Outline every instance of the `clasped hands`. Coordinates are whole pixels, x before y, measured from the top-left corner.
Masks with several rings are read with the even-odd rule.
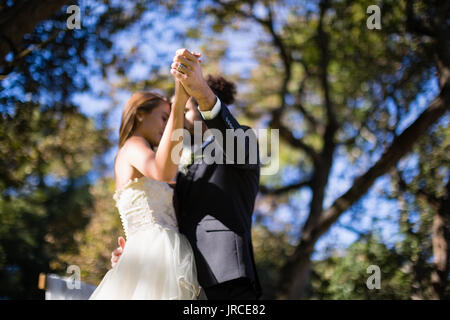
[[[216,97],[203,77],[201,67],[201,53],[191,52],[186,49],[178,49],[173,59],[173,63],[171,65],[171,73],[176,79],[175,95],[182,94],[183,88],[187,95],[194,98],[197,102],[201,111],[208,111],[213,107],[216,101]],[[182,88],[178,85],[181,84]]]

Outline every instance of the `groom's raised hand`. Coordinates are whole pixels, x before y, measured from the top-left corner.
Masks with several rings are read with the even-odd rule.
[[[177,50],[171,66],[171,73],[180,81],[187,92],[190,96],[194,97],[198,104],[201,111],[208,111],[212,109],[217,99],[215,95],[206,82],[202,75],[200,58],[201,54],[199,53],[192,53],[185,49]]]

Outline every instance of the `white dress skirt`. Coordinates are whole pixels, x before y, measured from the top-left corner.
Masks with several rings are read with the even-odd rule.
[[[104,300],[118,299],[123,300],[137,299],[142,300],[180,300],[207,299],[197,280],[197,272],[193,253],[190,244],[185,236],[179,232],[172,203],[173,190],[165,183],[144,177],[131,180],[122,188],[116,191],[113,197],[120,214],[127,239],[124,250],[117,264],[108,271],[89,299]]]

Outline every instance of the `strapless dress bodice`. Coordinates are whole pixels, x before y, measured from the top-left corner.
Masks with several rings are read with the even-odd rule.
[[[116,203],[127,239],[132,235],[138,231],[154,225],[167,229],[172,229],[178,231],[178,227],[175,212],[173,206],[173,189],[165,182],[158,181],[144,176],[137,178],[131,179],[122,187],[114,192],[113,198]]]

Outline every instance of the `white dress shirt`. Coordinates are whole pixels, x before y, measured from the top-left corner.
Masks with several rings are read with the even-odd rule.
[[[221,109],[221,103],[219,98],[217,97],[216,96],[217,100],[216,103],[210,111],[201,111],[197,105],[197,108],[199,111],[204,120],[210,120],[216,117],[219,113]]]

